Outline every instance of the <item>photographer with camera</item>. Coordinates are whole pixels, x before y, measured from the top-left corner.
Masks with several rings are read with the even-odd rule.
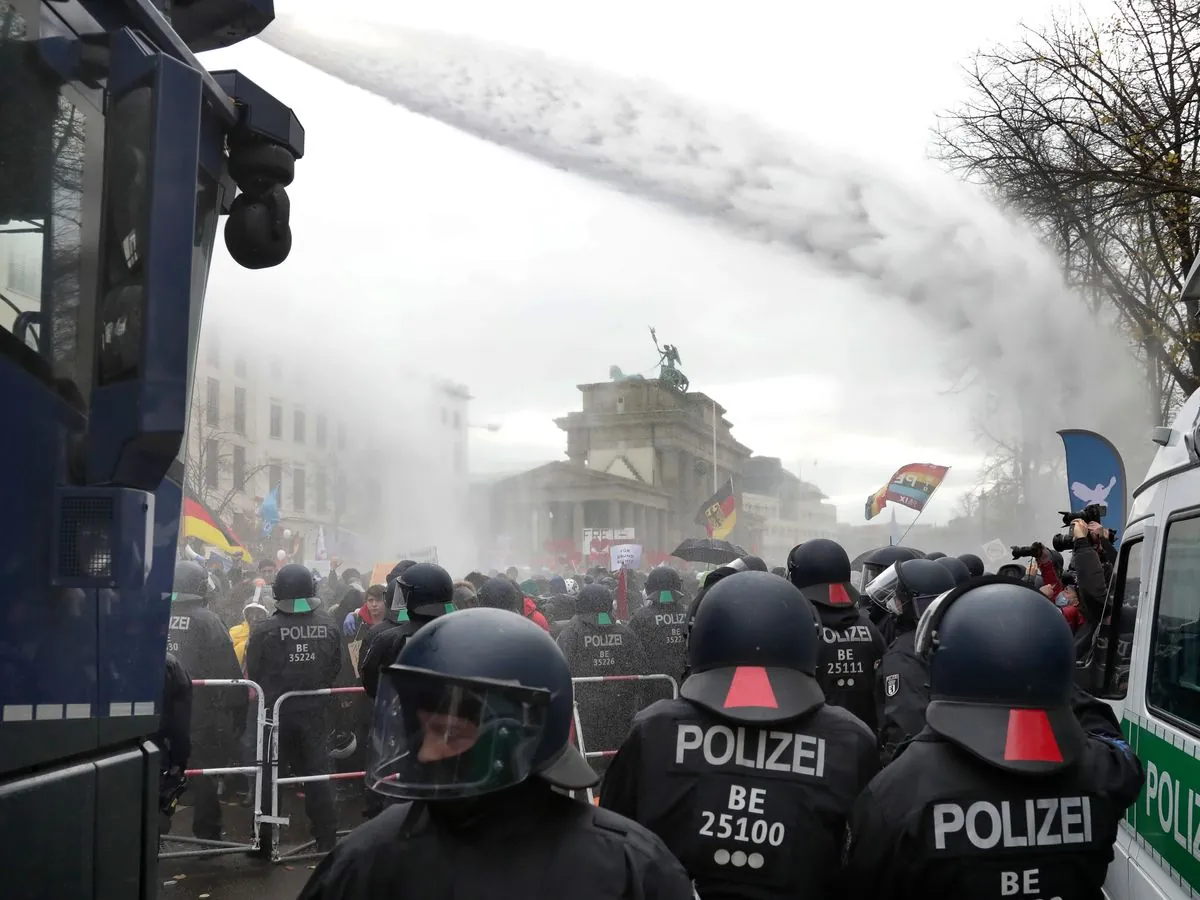
[[[1092,503],[1080,511],[1062,513],[1064,525],[1069,527],[1069,535],[1054,535],[1051,550],[1036,542],[1028,547],[1012,547],[1014,559],[1031,555],[1037,562],[1043,581],[1042,592],[1062,609],[1075,634],[1077,655],[1082,659],[1089,651],[1095,630],[1103,614],[1112,559],[1116,556],[1112,543],[1113,534],[1100,523],[1107,512],[1107,506]],[[1070,570],[1065,577],[1061,569],[1061,551],[1072,550]]]

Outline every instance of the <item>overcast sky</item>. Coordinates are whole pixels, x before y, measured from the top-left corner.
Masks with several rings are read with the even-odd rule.
[[[864,499],[898,466],[912,461],[951,464],[951,476],[925,516],[944,521],[977,478],[981,450],[972,440],[968,400],[949,392],[946,360],[956,348],[908,312],[779,248],[743,241],[660,207],[580,180],[405,111],[254,41],[203,57],[209,68],[235,67],[294,108],[307,130],[307,151],[291,193],[296,247],[281,268],[247,273],[218,253],[208,289],[209,312],[244,320],[289,321],[311,337],[314,356],[364,377],[361,389],[385,415],[389,394],[405,388],[383,375],[391,358],[464,382],[475,396],[472,422],[501,424],[498,433],[472,432],[471,461],[475,471],[512,471],[562,456],[566,439],[551,420],[578,405],[577,384],[607,379],[609,366],[650,375],[657,360],[646,327],[679,348],[691,384],[726,405],[737,438],[760,454],[778,456],[833,498],[842,521],[861,522]],[[1016,34],[1020,18],[1044,19],[1045,0],[976,5],[926,0],[897,5],[876,0],[816,7],[763,0],[729,4],[619,1],[589,6],[528,0],[397,0],[386,5],[354,0],[338,4],[337,13],[506,42],[630,76],[651,78],[700,102],[753,116],[766,124],[899,170],[920,169],[934,115],[964,95],[959,66],[977,46]],[[293,0],[285,6],[338,40],[328,4]]]

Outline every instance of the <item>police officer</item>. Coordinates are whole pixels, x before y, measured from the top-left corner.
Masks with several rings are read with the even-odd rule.
[[[184,559],[176,564],[169,622],[167,651],[175,657],[192,679],[241,679],[242,672],[228,631],[218,616],[206,606],[215,595],[215,585],[201,563]],[[191,725],[192,767],[197,769],[228,766],[234,764],[239,741],[246,727],[249,694],[246,688],[213,686],[201,689],[193,699]],[[209,776],[196,776],[190,780],[189,789],[193,807],[192,831],[195,837],[210,840],[221,840],[222,818],[216,782]]]
[[[960,586],[965,584],[971,580],[972,576],[968,567],[963,561],[956,557],[944,556],[935,561],[949,571],[954,579],[955,586]]]
[[[535,623],[503,610],[477,607],[434,619],[408,640],[396,665],[384,670],[379,685],[368,784],[402,801],[356,831],[323,860],[300,895],[300,900],[366,900],[384,896],[401,900],[459,897],[568,898],[575,900],[691,900],[693,892],[686,873],[658,838],[637,823],[559,793],[582,790],[596,783],[596,775],[569,742],[573,703],[570,671],[552,639]]]
[[[982,577],[986,572],[986,568],[982,560],[978,555],[970,553],[959,554],[957,558],[966,565],[972,578]]]
[[[628,624],[630,629],[637,637],[642,647],[650,673],[666,674],[678,680],[686,665],[686,652],[688,611],[682,591],[682,582],[678,572],[666,565],[654,569],[647,575],[644,588],[645,603],[633,613]]]
[[[860,572],[859,586],[860,598],[865,598],[867,586],[880,574],[898,561],[921,558],[923,554],[914,548],[896,545],[890,545],[875,549],[863,559]],[[890,644],[894,638],[893,630],[894,624],[886,609],[867,601],[864,605],[872,621],[880,630],[886,643]]]
[[[558,636],[557,643],[566,658],[573,677],[595,677],[648,674],[644,651],[637,637],[631,629],[617,621],[613,612],[613,595],[609,589],[599,584],[584,586],[577,599],[577,614]],[[636,681],[602,683],[586,683],[578,685],[575,692],[583,735],[580,742],[586,750],[615,750],[627,733],[631,720],[641,705],[641,687]],[[603,760],[598,768],[605,768]]]
[[[321,609],[311,571],[301,564],[283,565],[274,580],[274,613],[253,628],[247,644],[246,665],[248,677],[262,686],[268,710],[272,710],[277,699],[286,692],[322,690],[332,686],[342,666],[342,630]],[[292,697],[281,706],[276,731],[280,759],[300,775],[328,774],[329,705],[327,696]],[[327,852],[336,842],[337,821],[329,782],[311,782],[304,785],[306,813],[319,851]]]
[[[689,641],[690,676],[681,689],[682,699],[659,701],[640,713],[607,774],[600,805],[636,819],[658,834],[689,871],[700,897],[757,900],[802,897],[821,900],[838,897],[839,851],[854,800],[879,767],[874,735],[857,717],[842,708],[826,705],[815,673],[821,644],[816,613],[798,588],[770,573],[742,572],[724,578],[709,590],[698,610]]]
[[[925,725],[925,708],[929,700],[927,664],[914,651],[915,631],[920,615],[935,598],[955,587],[954,576],[939,561],[913,559],[898,562],[872,581],[866,590],[872,602],[888,610],[895,624],[895,637],[884,656],[878,671],[876,686],[881,712],[878,732],[882,762],[890,761],[899,746],[919,732]]]
[[[380,671],[394,663],[407,640],[428,622],[455,609],[453,603],[454,581],[446,570],[436,564],[400,562],[389,575],[387,585],[391,598],[387,619],[371,628],[363,642],[360,670],[365,691],[371,697],[375,697]]]
[[[184,773],[191,751],[191,739],[190,735],[193,691],[190,675],[174,655],[167,652],[159,729],[154,739],[160,753],[159,807],[160,813],[160,834],[169,834],[171,821],[179,797],[188,783]]]
[[[883,638],[866,613],[858,608],[854,589],[850,584],[850,562],[845,550],[836,542],[825,539],[815,539],[796,546],[788,555],[787,566],[789,579],[814,606],[820,621],[821,645],[816,676],[828,704],[841,707],[855,714],[875,733],[879,721],[875,685],[876,671],[886,650]]]
[[[1100,897],[1119,822],[1142,788],[1143,773],[1108,706],[1073,688],[1075,653],[1070,629],[1058,610],[1036,591],[1006,579],[990,578],[961,587],[937,599],[920,619],[915,649],[929,664],[931,699],[926,712],[927,727],[874,779],[856,803],[846,849],[849,900],[904,900],[930,897],[1089,900]]]

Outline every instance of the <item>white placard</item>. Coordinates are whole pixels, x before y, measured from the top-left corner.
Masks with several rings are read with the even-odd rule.
[[[624,568],[638,569],[641,565],[643,546],[636,544],[622,544],[610,546],[610,569],[615,571]]]

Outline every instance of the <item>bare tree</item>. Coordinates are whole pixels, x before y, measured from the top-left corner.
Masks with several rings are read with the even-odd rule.
[[[970,99],[940,123],[937,136],[940,157],[953,168],[984,185],[1036,223],[1061,256],[1067,276],[1098,314],[1112,316],[1128,333],[1146,367],[1155,405],[1165,419],[1183,395],[1200,388],[1200,303],[1180,296],[1183,279],[1198,255],[1197,200],[1200,196],[1200,3],[1177,0],[1115,0],[1112,15],[1099,22],[1081,14],[1054,19],[1043,29],[1026,28],[1019,41],[978,53],[969,68]]]
[[[223,518],[232,501],[241,493],[253,494],[251,487],[257,474],[270,468],[271,462],[253,462],[246,458],[240,484],[234,469],[235,446],[247,447],[244,435],[238,434],[220,414],[219,406],[212,406],[203,398],[198,384],[194,389],[188,432],[188,448],[184,479],[187,490],[204,502],[215,516]],[[217,475],[216,484],[211,483],[209,476],[214,471]],[[285,474],[286,465],[280,461],[281,475]]]

